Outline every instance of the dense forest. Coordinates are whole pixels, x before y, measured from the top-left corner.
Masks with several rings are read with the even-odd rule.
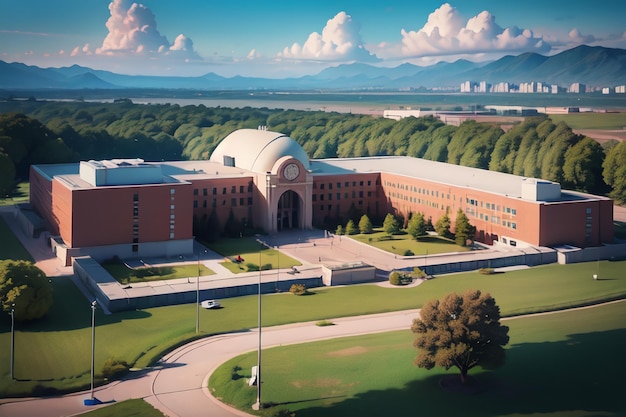
[[[270,130],[287,134],[299,143],[311,158],[351,157],[389,155],[405,155],[561,182],[563,188],[599,194],[608,194],[620,203],[626,202],[626,142],[610,142],[602,146],[592,139],[575,134],[565,123],[555,123],[546,116],[527,118],[506,132],[496,125],[466,121],[458,127],[446,125],[435,117],[407,118],[397,121],[372,116],[318,111],[304,111],[261,108],[227,108],[219,107],[134,104],[126,99],[112,103],[66,102],[42,102],[30,101],[0,102],[0,193],[9,194],[18,181],[27,180],[30,164],[70,162],[93,159],[140,158],[149,161],[192,159],[207,159],[220,140],[236,129],[266,126]]]

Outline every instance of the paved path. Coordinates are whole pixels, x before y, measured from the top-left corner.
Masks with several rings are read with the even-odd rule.
[[[95,397],[106,403],[123,401],[132,398],[143,398],[169,417],[189,417],[202,416],[223,417],[246,416],[246,414],[226,406],[210,396],[206,388],[209,375],[226,360],[245,352],[258,349],[258,329],[250,331],[209,337],[186,345],[165,356],[156,368],[144,371],[137,371],[125,380],[100,387],[95,390]],[[418,310],[334,319],[335,326],[316,326],[314,321],[261,329],[263,348],[353,335],[409,329],[413,319],[418,316]],[[90,397],[90,391],[60,397],[10,400],[0,400],[0,415],[16,417],[47,417],[66,416],[85,412],[99,406],[85,406],[83,400]]]

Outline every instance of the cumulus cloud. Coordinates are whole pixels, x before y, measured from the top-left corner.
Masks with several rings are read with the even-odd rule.
[[[494,16],[486,10],[467,20],[462,17],[456,8],[446,2],[428,16],[428,20],[422,28],[416,31],[401,30],[402,40],[399,50],[401,57],[414,58],[428,56],[438,56],[468,54],[491,53],[499,51],[506,52],[547,52],[552,48],[540,37],[536,37],[531,30],[515,27],[503,28],[498,25]]]
[[[585,43],[592,43],[596,41],[596,38],[592,35],[583,35],[578,29],[574,28],[569,33],[569,41],[572,42],[580,44]]]
[[[351,16],[342,11],[332,18],[328,20],[321,34],[315,32],[311,33],[303,45],[295,43],[290,47],[286,47],[277,56],[281,58],[300,60],[341,62],[350,61],[367,61],[371,62],[380,61],[377,57],[366,49],[361,39],[359,31],[359,25],[353,21]]]
[[[167,38],[158,31],[155,15],[150,9],[142,4],[131,2],[131,0],[113,0],[109,5],[110,16],[106,23],[108,33],[100,47],[95,50],[96,54],[110,55],[129,54],[152,55],[180,55],[186,58],[200,58],[193,49],[193,40],[181,34],[177,36],[173,44],[170,44]]]

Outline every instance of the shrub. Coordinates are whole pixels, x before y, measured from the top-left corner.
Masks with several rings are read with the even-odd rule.
[[[399,272],[395,271],[390,274],[389,279],[390,284],[396,286],[401,285],[401,275]]]
[[[122,376],[127,373],[131,366],[125,361],[113,358],[108,358],[103,366],[102,371],[103,376],[108,379],[113,379],[118,378]]]
[[[480,274],[487,275],[491,275],[495,273],[495,270],[492,268],[480,268],[479,271]]]
[[[408,250],[405,250],[403,256],[413,256],[414,254],[410,249],[406,249]]]
[[[303,295],[307,293],[306,285],[301,283],[294,283],[296,284],[292,284],[289,291],[293,294],[296,295]]]
[[[327,326],[333,326],[334,324],[333,322],[326,320],[321,320],[316,323],[316,326],[322,327]]]
[[[259,271],[259,266],[253,263],[247,263],[246,266],[248,271]]]
[[[417,278],[425,278],[427,274],[424,271],[417,267],[414,267],[413,271],[413,275]]]
[[[261,266],[261,270],[271,270],[272,268],[272,264],[270,263],[266,264],[264,264]]]

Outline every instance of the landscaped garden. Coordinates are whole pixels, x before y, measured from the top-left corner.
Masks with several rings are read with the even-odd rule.
[[[175,279],[184,278],[194,278],[200,276],[212,275],[216,273],[200,263],[184,264],[173,263],[167,266],[150,266],[144,265],[134,268],[120,261],[109,261],[101,264],[116,280],[122,284],[129,284],[143,282]]]
[[[471,250],[471,247],[457,245],[454,240],[445,238],[437,235],[425,235],[417,239],[406,233],[402,234],[390,235],[386,234],[382,229],[376,229],[370,234],[359,234],[349,236],[356,240],[370,245],[385,251],[399,255],[405,255],[409,252],[416,256],[425,256],[444,253],[455,252],[463,252]]]
[[[224,256],[225,260],[221,264],[233,273],[251,272],[252,271],[265,270],[289,268],[300,265],[301,263],[283,253],[277,248],[271,249],[258,242],[257,238],[248,236],[240,238],[220,239],[205,245],[215,252]]]

